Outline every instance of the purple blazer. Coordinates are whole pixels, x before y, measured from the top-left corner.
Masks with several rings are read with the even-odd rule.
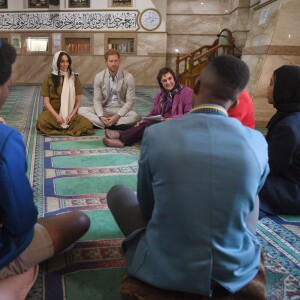
[[[192,99],[193,91],[192,89],[188,87],[184,87],[181,91],[174,95],[172,106],[172,118],[178,118],[182,116],[190,111],[192,107]],[[156,112],[157,112],[159,105],[159,101],[162,95],[162,91],[159,91],[156,95],[154,101],[153,106],[148,116],[153,116],[157,114]]]
[[[171,115],[172,118],[179,118],[190,111],[192,106],[192,96],[193,92],[191,88],[185,87],[174,96],[172,104]],[[144,131],[146,128],[156,123],[157,122],[151,121],[146,121],[140,125],[128,129],[124,131],[120,131],[120,139],[125,146],[130,146],[142,139]],[[162,95],[161,91],[156,94],[154,101],[153,106],[148,116],[156,116],[159,106],[159,101]]]

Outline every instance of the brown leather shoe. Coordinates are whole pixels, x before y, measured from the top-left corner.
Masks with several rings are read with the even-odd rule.
[[[103,138],[103,144],[108,147],[123,148],[124,146],[123,142],[121,140],[117,139],[115,139]]]
[[[119,131],[115,130],[105,129],[105,134],[107,138],[112,139],[118,139],[120,138],[120,134]]]

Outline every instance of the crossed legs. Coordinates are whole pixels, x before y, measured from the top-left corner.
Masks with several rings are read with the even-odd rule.
[[[34,235],[32,241],[18,257],[0,270],[0,280],[12,276],[23,273],[29,270],[33,267],[59,253],[66,249],[82,236],[89,228],[90,224],[90,220],[88,216],[82,212],[78,211],[74,211],[72,212],[66,213],[55,216],[47,217],[38,219],[36,224],[34,226]]]

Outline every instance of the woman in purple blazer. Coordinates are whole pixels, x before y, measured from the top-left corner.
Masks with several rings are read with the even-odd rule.
[[[185,87],[177,81],[174,71],[171,68],[165,67],[159,70],[157,78],[161,90],[156,95],[153,106],[148,116],[148,117],[160,115],[163,119],[163,121],[178,118],[189,112],[192,106],[192,89]],[[115,131],[107,129],[105,131],[106,136],[103,140],[104,144],[109,147],[116,147],[120,148],[126,146],[130,146],[142,139],[144,131],[146,128],[158,122],[153,120],[141,120],[136,125],[136,126],[125,131]]]

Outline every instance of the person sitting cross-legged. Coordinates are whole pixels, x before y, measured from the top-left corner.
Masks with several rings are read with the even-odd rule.
[[[91,121],[95,127],[103,129],[103,128],[118,129],[123,130],[133,126],[140,119],[134,109],[135,97],[135,83],[133,75],[124,69],[120,67],[121,58],[120,56],[120,52],[114,49],[108,49],[104,56],[107,68],[96,74],[94,81],[94,85],[93,107],[79,107],[78,114],[85,117]]]
[[[82,86],[80,82],[78,74],[74,73],[71,68],[72,64],[72,60],[69,54],[63,51],[58,51],[53,55],[52,69],[52,73],[48,75],[44,78],[41,90],[41,94],[44,99],[44,106],[43,111],[39,114],[36,125],[37,130],[44,135],[69,135],[73,136],[88,135],[94,134],[93,125],[86,117],[79,116],[77,112],[80,105],[82,90]]]
[[[163,121],[167,121],[179,118],[190,111],[192,104],[191,100],[192,98],[192,89],[184,86],[177,81],[174,71],[171,68],[165,67],[160,69],[157,76],[157,80],[161,89],[156,95],[153,105],[148,117],[160,115],[163,119]],[[144,131],[146,128],[158,122],[156,121],[146,120],[142,120],[137,123],[135,127],[130,128],[124,131],[115,131],[108,129],[105,130],[106,137],[102,140],[104,144],[109,147],[119,147],[130,146],[142,139]]]

